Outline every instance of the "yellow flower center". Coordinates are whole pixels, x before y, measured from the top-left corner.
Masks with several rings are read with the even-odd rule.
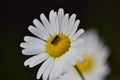
[[[78,71],[79,69],[81,73],[85,73],[91,70],[93,66],[93,60],[92,56],[86,55],[84,56],[85,62],[81,62],[77,61],[76,65],[78,69]]]
[[[49,38],[46,44],[46,52],[51,56],[55,58],[58,57],[63,56],[61,55],[65,54],[65,52],[69,50],[70,45],[70,41],[68,37],[62,34],[57,34],[59,35],[54,35]]]

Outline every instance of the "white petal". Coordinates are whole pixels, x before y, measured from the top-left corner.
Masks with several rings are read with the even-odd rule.
[[[66,59],[66,54],[64,57],[60,58],[59,63],[60,61],[59,66],[60,71],[59,69],[58,72],[59,76],[64,75],[66,72],[67,74],[67,72],[69,69],[69,64],[68,66],[69,63],[67,57]],[[61,64],[60,65],[60,63],[61,63]]]
[[[69,35],[71,32],[74,26],[75,21],[76,17],[76,14],[72,14],[72,16],[71,16],[69,21],[69,25],[66,35]]]
[[[71,46],[80,46],[81,43],[83,43],[83,39],[80,38],[76,40],[72,42],[71,41]]]
[[[57,73],[58,73],[59,76],[62,72],[63,70],[63,62],[64,64],[63,58],[59,58],[58,61],[59,65]]]
[[[45,16],[46,15],[42,14],[40,16],[41,20],[48,32],[52,35],[53,35],[52,31],[53,33],[52,28],[49,22]]]
[[[64,15],[64,11],[61,7],[58,11],[58,21],[59,25],[60,33],[62,33],[62,24]]]
[[[51,34],[55,34],[56,32],[55,19],[54,14],[55,16],[55,14],[54,10],[51,10],[49,14],[49,22],[50,20],[51,28],[53,33]]]
[[[25,41],[29,43],[36,43],[41,45],[45,45],[46,43],[46,42],[38,38],[29,36],[25,36],[24,38],[24,42]]]
[[[63,74],[67,73],[70,69],[70,65],[69,62],[67,62],[64,58],[63,70],[64,71]]]
[[[77,61],[84,62],[84,58],[82,54],[81,56],[82,53],[78,54],[71,51],[71,53],[75,59]]]
[[[32,55],[39,54],[45,52],[45,49],[23,49],[22,52],[22,54],[27,55]]]
[[[24,62],[25,67],[26,66],[30,64],[31,64],[32,61],[37,59],[41,57],[41,54],[34,56],[28,59]],[[42,53],[42,55],[43,55],[43,54]]]
[[[55,20],[55,24],[56,30],[56,34],[59,34],[59,28],[58,19],[56,11],[54,16]]]
[[[62,59],[56,58],[54,62],[54,65],[50,74],[49,80],[54,80],[54,79],[59,77],[62,73],[63,71],[63,67],[66,65],[63,65],[64,61]],[[61,61],[63,63],[58,63]]]
[[[47,56],[46,53],[39,54],[41,55],[41,56],[31,61],[31,63],[29,65],[30,69],[31,68],[39,64],[44,61],[48,58],[48,54]]]
[[[77,39],[80,35],[84,33],[84,30],[83,29],[79,29],[76,33],[70,40],[73,41]]]
[[[60,66],[59,65],[59,60],[57,59],[56,58],[55,62],[54,66],[55,64],[54,73],[54,78],[56,78],[61,74],[58,74],[58,70]]]
[[[65,34],[66,34],[68,28],[69,20],[68,21],[69,17],[69,14],[65,14],[64,19],[63,17],[62,29],[62,33]]]
[[[52,57],[49,63],[49,65],[43,74],[42,78],[43,76],[43,80],[48,80],[48,78],[52,69],[54,63],[54,59]]]
[[[82,56],[83,56],[83,53],[82,52],[84,51],[80,51],[82,50],[77,47],[71,47],[69,51],[75,55]]]
[[[74,57],[72,56],[70,50],[68,53],[67,51],[65,58],[66,56],[66,60],[70,63],[69,64],[75,65],[76,63],[76,61]]]
[[[56,59],[55,59],[53,67],[49,77],[49,80],[54,80],[55,76],[54,72],[55,74],[56,63]]]
[[[45,35],[48,37],[50,36],[48,32],[38,19],[34,19],[33,22],[34,24],[37,28],[39,30]]]
[[[40,79],[41,76],[46,69],[49,65],[48,65],[50,61],[50,58],[48,58],[42,65],[39,70],[38,69],[37,76],[36,75],[37,79]]]
[[[38,29],[32,26],[29,26],[28,29],[29,31],[38,37],[44,40],[47,40],[48,38],[48,37],[42,34],[41,33]]]
[[[73,59],[71,61],[73,66],[74,65],[75,65],[77,61],[84,62],[84,60],[83,56],[81,56],[77,54],[71,52],[70,56],[71,54],[71,58],[69,55],[70,58],[68,59]]]
[[[71,39],[77,30],[78,26],[79,26],[80,20],[76,20],[76,21],[72,30],[69,36],[70,40]]]
[[[45,45],[42,45],[34,43],[28,43],[24,42],[19,45],[23,48],[30,49],[44,49],[45,47]]]
[[[76,59],[81,62],[84,62],[84,58],[80,56],[76,56],[78,57]]]

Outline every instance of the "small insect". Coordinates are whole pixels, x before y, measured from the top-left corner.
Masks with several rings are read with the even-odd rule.
[[[59,37],[57,34],[51,42],[51,44],[57,43],[56,42]]]

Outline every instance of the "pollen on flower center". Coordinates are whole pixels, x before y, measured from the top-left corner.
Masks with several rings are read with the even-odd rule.
[[[81,71],[79,72],[85,73],[91,70],[93,66],[93,60],[92,56],[85,55],[84,57],[85,61],[86,62],[80,62],[78,60],[76,64],[77,68]]]
[[[62,34],[58,34],[60,35],[54,35],[49,38],[46,44],[46,50],[49,55],[53,57],[58,57],[64,55],[62,54],[66,54],[64,53],[69,50],[70,45],[70,41],[68,37]]]

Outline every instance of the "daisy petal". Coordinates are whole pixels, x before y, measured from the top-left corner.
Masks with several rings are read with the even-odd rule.
[[[40,54],[35,56],[34,56],[28,59],[24,62],[25,67],[26,66],[30,64],[31,64],[32,61],[40,58],[41,56],[42,55],[46,55],[44,54]]]
[[[59,32],[59,26],[58,19],[56,11],[54,16],[55,18],[55,22],[56,30],[56,34],[60,33]]]
[[[36,75],[37,79],[40,79],[41,76],[48,66],[49,62],[50,62],[50,58],[48,58],[42,65],[39,70],[38,69],[37,76]]]
[[[75,25],[74,23],[74,27],[69,35],[70,40],[71,39],[77,30],[78,27],[80,23],[80,20],[76,20]]]
[[[59,64],[59,60],[64,61],[60,59],[59,58],[55,59],[53,68],[52,68],[51,74],[50,74],[49,80],[53,80],[57,78],[62,74],[63,71],[61,71],[61,73],[58,72],[58,70],[60,69],[60,66],[62,67],[61,70],[63,70],[63,61],[61,65]],[[61,66],[62,65],[62,66]]]
[[[58,11],[58,20],[60,31],[61,34],[62,32],[62,24],[64,15],[64,11],[61,7]]]
[[[55,20],[54,16],[55,14],[54,10],[51,10],[49,14],[49,20],[52,27],[51,27],[53,31],[52,31],[54,35],[56,32]]]
[[[55,77],[54,74],[56,66],[56,59],[55,59],[53,67],[49,77],[49,80],[54,80]]]
[[[50,37],[50,36],[48,32],[38,19],[34,19],[33,22],[35,26],[36,26],[38,30],[41,30],[39,31],[48,37]]]
[[[72,56],[70,51],[66,53],[66,58],[69,63],[73,65],[77,64],[76,63],[76,61],[74,57]]]
[[[30,69],[31,68],[39,64],[44,61],[48,58],[48,55],[45,53],[40,54],[41,56],[40,57],[33,60],[31,62],[29,65]]]
[[[30,49],[44,49],[46,47],[43,45],[32,43],[28,43],[24,42],[19,45],[23,48]]]
[[[59,64],[58,62],[60,61],[57,59],[56,59],[54,71],[54,78],[56,78],[61,74],[58,74]]]
[[[71,46],[80,46],[81,43],[83,43],[83,39],[80,38],[76,40],[71,43]]]
[[[69,17],[69,14],[65,14],[64,19],[63,17],[62,29],[62,33],[65,34],[67,32],[69,20],[68,21]]]
[[[70,18],[69,23],[69,27],[66,33],[66,35],[69,35],[71,32],[74,26],[75,21],[76,17],[75,13],[74,15],[73,13],[72,16]]]
[[[36,43],[41,45],[45,45],[46,43],[46,42],[38,38],[29,36],[25,36],[24,38],[24,42],[25,41],[29,43]]]
[[[71,47],[70,50],[70,52],[74,54],[74,55],[83,56],[83,52],[82,54],[81,48],[80,50],[78,47]]]
[[[62,74],[63,68],[63,62],[64,64],[63,58],[58,58],[58,64],[59,62],[58,66],[59,65],[57,73],[58,73],[58,76],[60,76],[61,72]]]
[[[72,54],[76,61],[79,60],[77,61],[83,62],[84,61],[83,54],[79,52],[78,54],[78,51],[73,50],[69,50],[71,51],[71,56]]]
[[[32,55],[39,54],[45,52],[45,49],[23,49],[22,52],[22,54],[27,55]]]
[[[51,32],[53,32],[51,26],[49,22],[45,16],[46,15],[42,14],[40,16],[41,20],[48,32],[52,35],[54,34]]]
[[[32,26],[29,26],[28,29],[29,31],[38,37],[44,40],[47,40],[49,38],[46,36],[41,34],[38,30],[38,29]]]
[[[67,62],[64,58],[63,62],[64,60],[63,68],[63,72],[64,70],[63,75],[69,71],[70,70],[70,66],[69,62]],[[65,66],[65,67],[64,68],[64,66]]]
[[[84,30],[83,29],[79,29],[76,33],[71,39],[71,42],[77,39],[80,35],[84,33]]]
[[[49,65],[43,74],[42,78],[43,76],[43,80],[48,80],[48,76],[49,76],[52,69],[54,63],[54,59],[52,57],[49,63]]]
[[[76,59],[81,62],[84,62],[84,58],[80,56],[77,56]]]

